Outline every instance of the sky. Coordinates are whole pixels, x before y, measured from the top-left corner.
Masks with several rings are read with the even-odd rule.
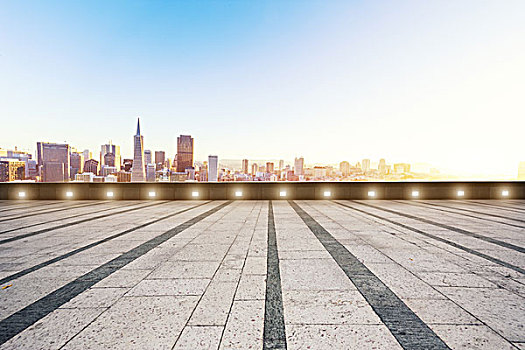
[[[0,147],[35,151],[37,141],[66,142],[80,150],[88,148],[98,155],[100,145],[111,140],[120,146],[123,156],[131,156],[138,115],[146,149],[165,150],[170,158],[176,153],[176,136],[190,133],[195,139],[195,160],[205,160],[210,153],[225,159],[292,159],[303,155],[307,164],[386,158],[387,162],[426,162],[450,172],[499,176],[516,176],[519,161],[525,161],[525,1],[462,0],[458,1],[315,1],[311,0],[243,1],[0,1]]]

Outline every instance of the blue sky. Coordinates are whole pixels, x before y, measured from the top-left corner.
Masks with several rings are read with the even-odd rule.
[[[287,159],[303,154],[307,163],[332,163],[384,157],[388,161],[429,162],[440,167],[461,172],[516,175],[518,162],[525,159],[523,142],[525,74],[525,1],[162,1],[0,1],[0,119],[2,127],[1,148],[18,146],[34,152],[36,141],[68,142],[73,146],[98,152],[101,144],[111,140],[121,146],[123,155],[132,155],[132,140],[137,116],[141,116],[146,148],[175,154],[175,138],[181,133],[195,136],[196,159],[204,159],[209,154],[218,154],[220,158]]]

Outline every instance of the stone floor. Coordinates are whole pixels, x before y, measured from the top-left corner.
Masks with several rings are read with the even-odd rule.
[[[384,349],[525,349],[525,201],[377,201],[0,201],[0,349]]]

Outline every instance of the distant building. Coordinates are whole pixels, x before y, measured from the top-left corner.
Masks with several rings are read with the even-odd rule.
[[[349,176],[350,172],[350,163],[346,161],[342,161],[340,164],[340,171],[344,177]]]
[[[394,173],[399,174],[409,173],[410,171],[410,164],[404,163],[398,163],[394,164]]]
[[[152,154],[151,150],[144,150],[144,154],[145,164],[152,164],[153,160],[152,158]]]
[[[123,167],[124,171],[129,172],[131,172],[133,165],[133,159],[124,159],[123,162]]]
[[[86,149],[82,152],[84,161],[90,159],[94,158],[92,156],[92,152],[91,152],[87,149]]]
[[[316,166],[313,169],[313,174],[314,178],[318,179],[325,178],[327,175],[327,169],[326,167]]]
[[[140,119],[138,119],[137,124],[137,131],[135,136],[134,134],[134,154],[132,172],[132,182],[142,182],[146,181],[145,165],[144,146],[144,142],[143,137],[140,133]]]
[[[78,182],[93,182],[94,174],[89,172],[85,172],[85,173],[76,174],[75,177],[75,181]]]
[[[266,165],[266,172],[272,174],[274,173],[274,163],[272,162],[267,162]]]
[[[74,179],[76,178],[76,174],[79,174],[83,172],[84,166],[84,153],[76,152],[71,152],[70,156],[71,174],[71,178]]]
[[[244,174],[248,174],[249,172],[249,163],[248,159],[243,159],[242,162],[242,173]]]
[[[385,159],[380,159],[378,167],[378,170],[381,175],[383,175],[387,174],[387,168]]]
[[[93,173],[91,174],[98,175],[99,173],[99,162],[93,159],[88,159],[90,160],[85,161],[84,166],[84,172]]]
[[[279,170],[281,170],[281,172],[284,168],[284,160],[279,160]]]
[[[25,172],[26,162],[15,159],[2,159],[0,162],[0,182],[20,181],[25,179]]]
[[[251,173],[254,177],[255,176],[259,170],[258,168],[258,164],[256,163],[252,163],[252,167],[251,171],[252,169]]]
[[[114,146],[110,140],[109,144],[101,145],[100,160],[100,165],[102,166],[107,165],[116,167],[119,171],[121,166],[121,161],[120,146],[115,145]],[[111,163],[107,163],[106,161],[107,160]],[[113,156],[106,156],[111,155]]]
[[[218,180],[218,156],[214,156],[210,155],[208,158],[208,181],[211,182],[217,182]]]
[[[112,174],[116,174],[118,172],[117,167],[107,165],[103,165],[100,170],[100,175],[105,177]]]
[[[37,142],[37,156],[38,166],[40,170],[41,178],[43,182],[67,182],[70,178],[70,146],[67,144],[61,144],[42,142]]]
[[[525,162],[521,162],[519,163],[518,174],[518,180],[525,180]]]
[[[177,139],[177,153],[176,157],[177,167],[176,165],[177,172],[185,172],[185,169],[193,167],[194,139],[189,135],[180,135]]]
[[[186,175],[187,173],[187,180],[191,180],[194,181],[195,179],[195,168],[193,167],[188,167],[185,170]]]
[[[304,158],[302,157],[298,158],[295,158],[294,165],[294,175],[303,175],[304,173]]]
[[[120,170],[117,174],[117,182],[131,182],[131,172],[121,171]]]
[[[155,164],[149,163],[147,163],[146,166],[146,181],[151,182],[155,182],[156,178],[155,174],[156,170],[155,168]]]
[[[361,167],[362,165],[362,171],[366,173],[367,172],[371,170],[370,163],[370,159],[363,159],[362,162]]]
[[[205,160],[199,170],[199,181],[202,182],[207,182],[208,180],[208,164]]]
[[[160,170],[164,168],[166,159],[165,156],[165,152],[163,151],[155,151],[155,158],[156,170]]]

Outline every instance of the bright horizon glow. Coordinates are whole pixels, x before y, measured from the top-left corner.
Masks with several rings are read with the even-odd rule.
[[[525,108],[521,100],[525,85],[525,2],[520,0],[497,1],[375,1],[239,2],[193,1],[189,2],[111,1],[70,2],[50,1],[3,2],[0,19],[0,120],[3,131],[0,148],[18,148],[34,153],[37,141],[66,142],[80,151],[89,149],[97,160],[101,145],[111,140],[121,147],[122,157],[132,157],[136,119],[139,115],[146,149],[166,151],[169,158],[174,158],[176,137],[188,133],[195,138],[195,160],[206,160],[209,154],[217,154],[220,159],[286,159],[288,163],[301,154],[307,163],[337,164],[345,160],[355,162],[367,157],[374,161],[384,158],[389,162],[427,162],[445,172],[516,178],[519,161],[525,161],[522,142]]]

